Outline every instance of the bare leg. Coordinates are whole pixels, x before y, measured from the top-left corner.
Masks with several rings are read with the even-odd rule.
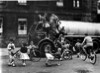
[[[15,61],[16,60],[12,59],[12,64],[13,68],[15,65]]]
[[[26,65],[25,60],[22,60],[23,66],[25,66]]]

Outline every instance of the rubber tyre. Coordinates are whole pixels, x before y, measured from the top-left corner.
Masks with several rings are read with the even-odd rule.
[[[69,52],[63,55],[63,59],[68,60],[66,59],[71,60],[72,59],[72,55],[71,51],[67,51]],[[64,58],[67,57],[69,58]]]
[[[90,58],[90,62],[94,65],[96,63],[97,57],[96,53],[93,53],[92,56],[94,58]]]
[[[84,51],[81,51],[80,56],[80,57],[84,62],[87,58],[87,56]]]

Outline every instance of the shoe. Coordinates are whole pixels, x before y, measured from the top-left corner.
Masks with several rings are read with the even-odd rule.
[[[46,67],[50,67],[51,65],[47,63],[45,63]]]
[[[12,67],[16,67],[16,65],[14,64],[12,64]]]
[[[26,63],[23,63],[23,66],[26,66]]]
[[[12,63],[8,63],[8,66],[12,66]]]
[[[60,58],[60,62],[61,61],[64,59]]]
[[[59,66],[62,64],[57,64]]]
[[[48,65],[48,63],[45,63],[45,65]]]

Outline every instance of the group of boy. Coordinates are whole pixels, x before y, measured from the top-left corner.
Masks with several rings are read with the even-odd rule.
[[[83,45],[84,45],[83,48],[84,50],[85,48],[86,53],[89,48],[87,47],[93,47],[93,41],[91,37],[87,35],[86,35],[82,43],[82,45],[79,40],[77,42],[75,46],[78,48],[78,57],[81,49],[80,47]],[[58,49],[56,53],[54,54],[57,55],[58,55],[60,60],[62,60],[63,56],[64,53],[69,50],[70,43],[65,41],[64,37],[60,37],[61,39],[61,44],[64,49],[61,48],[61,47],[56,48]],[[15,60],[14,62],[15,56],[15,52],[14,54],[15,49],[14,51],[15,47],[15,43],[14,45],[12,38],[10,41],[10,42],[7,47],[9,55],[9,65],[15,66]],[[51,51],[52,47],[51,49],[51,46],[47,45],[47,48],[45,49],[45,53],[47,60],[46,61],[46,65],[49,65],[51,60],[54,60],[55,56],[54,55]],[[26,47],[26,52],[25,53],[27,53],[28,50],[27,49],[25,43],[23,47],[21,47],[20,52],[22,48],[25,52],[25,49]],[[31,44],[32,45],[28,47],[34,48],[37,46],[31,46],[33,45],[34,45],[31,41]],[[25,64],[25,60],[23,60],[24,66]],[[26,56],[25,59],[27,59]],[[58,63],[57,65],[59,65]],[[63,50],[63,53],[62,51]],[[26,54],[24,54],[24,55],[25,55]]]
[[[52,49],[50,45],[47,45],[46,49],[45,50],[45,54],[47,59],[46,64],[46,66],[50,66],[54,64],[50,63],[53,61],[51,60],[57,59],[61,61],[62,61],[65,53],[70,50],[70,48],[69,50],[70,45],[69,41],[65,40],[64,36],[61,36],[59,41],[59,39],[58,38],[57,43],[59,43],[59,45],[56,45],[56,47],[57,51],[54,53],[51,52],[51,48]],[[58,62],[56,65],[60,65]],[[58,46],[61,45],[60,47]]]
[[[56,48],[58,49],[56,53],[54,54],[52,54],[50,50],[50,46],[48,44],[46,51],[45,49],[47,59],[46,64],[47,66],[52,64],[50,62],[50,61],[55,59],[55,55],[58,56],[58,57],[61,61],[63,58],[64,53],[70,50],[69,47],[70,47],[70,43],[68,41],[66,42],[64,38],[65,37],[61,37],[61,41],[60,42],[62,46],[62,48],[58,47]],[[77,53],[77,57],[81,56],[80,55],[81,50],[83,49],[86,53],[88,55],[89,55],[88,52],[90,52],[89,49],[93,50],[93,43],[92,37],[87,34],[86,34],[84,39],[82,43],[81,42],[79,39],[77,41],[75,45],[75,46]],[[92,47],[92,48],[88,48],[88,47]],[[62,49],[63,47],[64,49]],[[61,51],[63,50],[63,52]],[[59,65],[59,64],[58,63],[58,65]]]
[[[7,47],[8,51],[9,58],[9,62],[8,65],[11,66],[15,67],[16,66],[15,61],[16,54],[19,54],[19,58],[22,60],[22,65],[25,66],[26,65],[25,61],[26,63],[26,60],[30,60],[31,58],[31,56],[29,55],[31,51],[34,52],[34,50],[36,47],[33,42],[34,41],[31,41],[29,46],[28,47],[26,43],[22,43],[22,45],[20,49],[16,51],[14,41],[13,39],[10,39],[10,41]]]

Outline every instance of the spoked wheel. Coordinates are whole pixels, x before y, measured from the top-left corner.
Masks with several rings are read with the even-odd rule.
[[[30,54],[30,60],[34,62],[37,62],[41,60],[41,52],[37,50],[35,51],[31,51]]]
[[[68,54],[68,59],[71,60],[72,58],[72,54],[70,50]]]
[[[71,61],[72,57],[72,53],[69,53],[69,58]]]
[[[63,57],[66,61],[67,59],[71,60],[72,58],[72,53],[69,51],[67,52],[63,55]]]
[[[15,56],[17,60],[20,60],[20,53],[16,53],[16,56]]]
[[[90,62],[94,65],[96,63],[97,57],[96,53],[94,52],[89,55],[91,55],[90,60]]]
[[[63,59],[65,60],[69,59],[69,57],[67,53],[63,55]]]
[[[83,51],[81,51],[80,56],[80,57],[84,62],[87,58],[87,56],[85,52]]]

